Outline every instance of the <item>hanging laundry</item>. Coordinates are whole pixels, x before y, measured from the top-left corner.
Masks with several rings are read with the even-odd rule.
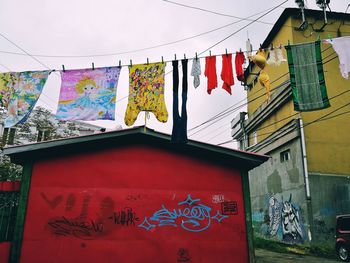
[[[271,100],[270,99],[270,79],[266,71],[264,70],[266,65],[265,51],[262,49],[260,49],[256,55],[250,57],[249,59],[258,66],[261,70],[259,74],[258,80],[260,84],[264,87],[265,87],[267,96],[267,101]]]
[[[283,56],[282,52],[282,48],[281,46],[278,48],[271,48],[269,54],[269,59],[267,60],[267,64],[272,65],[279,66],[282,62],[286,62],[286,60]]]
[[[103,67],[105,68],[88,69],[70,70],[60,71],[62,81],[56,118],[60,120],[115,120],[116,91],[121,68],[122,67]]]
[[[245,57],[243,52],[241,50],[240,52],[236,52],[235,61],[235,67],[238,81],[244,81],[244,76],[243,65],[245,61]]]
[[[233,71],[232,64],[232,54],[226,54],[222,55],[222,64],[221,79],[223,80],[223,84],[222,88],[227,91],[230,95],[232,95],[231,88],[232,85],[234,85]]]
[[[11,127],[17,124],[20,124],[26,121],[34,107],[40,95],[48,77],[51,71],[26,71],[28,72],[9,73],[13,75],[9,77],[11,79],[7,84],[15,85],[9,88],[12,90],[8,103],[8,115],[5,121],[5,127]]]
[[[277,65],[277,56],[276,49],[272,48],[271,47],[269,54],[268,61],[267,59],[267,64],[272,65]]]
[[[345,36],[347,37],[342,37],[331,39],[325,40],[326,43],[331,44],[332,44],[333,48],[337,54],[339,58],[339,66],[341,74],[343,78],[348,79],[348,74],[350,71],[350,36]]]
[[[216,64],[216,56],[210,56],[205,58],[206,62],[204,75],[207,77],[207,90],[208,94],[211,94],[211,91],[216,88],[218,84],[217,83]]]
[[[179,106],[178,96],[179,80],[178,65],[178,61],[172,61],[173,71],[173,124],[171,141],[178,143],[187,143],[188,140],[187,135],[187,112],[186,108],[187,98],[188,87],[187,78],[187,59],[185,59],[181,61],[182,63],[182,98],[181,113],[181,117],[179,114],[179,110],[178,106]]]
[[[193,76],[194,77],[193,82],[194,87],[197,88],[200,84],[200,80],[201,70],[200,59],[198,58],[194,58],[192,63],[191,76]]]
[[[276,51],[276,59],[277,65],[279,65],[283,62],[284,62],[288,61],[283,57],[282,48],[282,47],[280,44],[279,48],[275,49]]]
[[[246,42],[246,47],[247,57],[252,55],[252,45],[249,38],[248,39]]]
[[[13,93],[14,88],[16,85],[18,78],[15,76],[19,73],[9,72],[5,72],[7,73],[0,73],[0,107],[8,108],[8,106],[11,94]]]
[[[294,45],[290,45],[286,46],[290,77],[292,91],[295,111],[310,111],[327,108],[330,104],[328,99],[322,63],[320,41],[315,41],[317,42]]]
[[[167,122],[168,118],[168,114],[164,99],[164,75],[166,63],[149,63],[151,64],[135,65],[129,67],[129,96],[128,103],[125,115],[125,121],[126,125],[130,126],[134,124],[140,111],[145,111],[152,112],[159,122]]]

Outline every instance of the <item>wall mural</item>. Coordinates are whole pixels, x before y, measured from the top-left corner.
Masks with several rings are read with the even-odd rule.
[[[287,200],[283,200],[283,195],[280,200],[276,195],[267,196],[267,209],[263,210],[262,208],[259,212],[253,212],[253,219],[254,231],[260,235],[266,238],[270,238],[278,240],[289,243],[301,243],[305,240],[304,227],[301,218],[301,211],[300,206],[292,201],[292,193]]]

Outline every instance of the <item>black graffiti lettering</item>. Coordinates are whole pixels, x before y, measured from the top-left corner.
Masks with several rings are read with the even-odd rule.
[[[139,221],[140,219],[137,217],[135,212],[129,207],[127,207],[123,210],[112,213],[114,214],[107,219],[113,219],[114,224],[118,225],[127,226],[135,226],[135,222]]]
[[[225,201],[221,203],[222,214],[225,215],[236,215],[238,214],[238,210],[237,203],[236,201]]]

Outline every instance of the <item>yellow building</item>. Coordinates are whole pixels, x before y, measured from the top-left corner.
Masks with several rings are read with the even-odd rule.
[[[331,44],[324,43],[324,39],[350,36],[350,14],[327,12],[325,17],[323,11],[305,9],[305,20],[299,8],[288,8],[283,12],[262,44],[268,57],[272,45],[276,50],[281,44],[283,57],[288,58],[284,46],[321,40],[321,52],[328,96],[331,106],[325,109],[308,112],[298,112],[294,111],[289,75],[288,62],[283,62],[279,65],[268,65],[265,70],[270,77],[271,87],[271,99],[267,101],[266,90],[257,81],[260,69],[251,62],[245,72],[248,105],[246,113],[241,113],[231,122],[233,138],[239,141],[241,149],[271,155],[271,160],[250,172],[250,181],[254,229],[255,233],[265,238],[295,243],[309,241],[327,243],[333,247],[334,237],[335,215],[350,213],[350,80],[343,78],[339,69],[339,59]]]

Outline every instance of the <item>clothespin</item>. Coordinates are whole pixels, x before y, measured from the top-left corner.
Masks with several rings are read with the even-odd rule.
[[[195,56],[196,60],[198,60],[198,56],[196,51]]]
[[[178,60],[176,58],[176,54],[174,54],[174,60]]]
[[[262,49],[262,44],[260,44],[259,52],[260,51],[262,51],[263,47]]]
[[[225,52],[226,56],[228,56],[227,49],[226,47]]]
[[[163,56],[161,58],[161,62],[164,63]]]
[[[184,54],[184,59],[186,59],[186,54]]]
[[[66,66],[62,65],[63,72],[65,72],[65,67]]]
[[[92,70],[94,70],[95,69],[94,64],[93,62],[92,64]]]
[[[240,54],[242,51],[241,47],[239,50]]]
[[[282,49],[282,44],[280,44],[279,47],[279,49]]]
[[[132,60],[130,58],[130,66],[132,66]]]
[[[274,50],[273,43],[271,43],[270,48],[270,50]]]
[[[209,49],[209,56],[211,56],[211,51]]]
[[[121,67],[121,60],[119,60],[119,67]]]
[[[147,58],[147,65],[149,65],[149,58]]]

